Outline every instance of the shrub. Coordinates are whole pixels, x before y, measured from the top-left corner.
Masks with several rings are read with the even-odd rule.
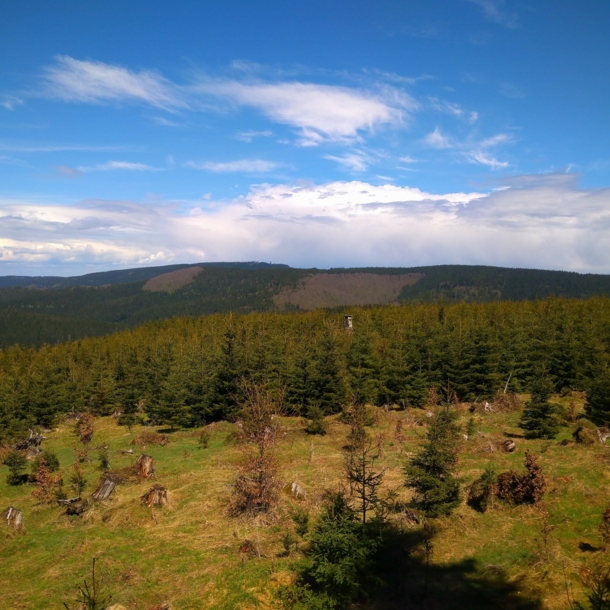
[[[423,448],[411,459],[406,469],[407,478],[406,485],[414,490],[415,494],[411,504],[415,508],[423,511],[427,517],[436,517],[449,515],[460,502],[460,493],[459,482],[453,477],[453,469],[457,463],[458,445],[460,437],[460,429],[456,422],[456,414],[445,406],[432,418],[427,434],[427,441]]]
[[[535,455],[528,451],[526,451],[525,465],[527,470],[526,474],[519,474],[511,470],[500,474],[497,481],[497,494],[500,499],[506,500],[516,504],[535,504],[541,500],[546,490],[546,482],[541,468],[537,463]]]
[[[549,400],[553,392],[553,383],[551,379],[547,377],[540,377],[531,383],[531,399],[526,405],[522,414],[519,426],[524,429],[526,438],[535,438],[552,439],[557,435],[560,425],[557,406],[550,403]]]
[[[572,434],[572,437],[576,443],[586,445],[593,445],[597,442],[598,438],[597,434],[594,429],[592,429],[583,425],[581,425],[576,428]]]
[[[489,463],[480,477],[474,481],[470,487],[468,498],[468,504],[481,512],[486,512],[490,501],[497,490],[497,477],[494,464]]]
[[[329,493],[325,506],[312,534],[308,554],[310,565],[307,571],[307,576],[315,584],[314,588],[335,601],[335,606],[327,607],[348,607],[361,594],[371,560],[378,544],[378,540],[367,536],[367,528],[361,524],[355,512],[349,506],[341,493]]]
[[[45,465],[49,472],[53,473],[59,470],[60,465],[59,460],[56,454],[50,451],[46,450],[39,455],[35,459],[31,465],[31,469],[32,473],[36,473],[40,465],[41,461],[45,461]]]
[[[308,409],[307,415],[308,421],[305,431],[306,433],[314,435],[325,435],[327,431],[326,428],[326,424],[323,411],[318,405],[311,405]]]
[[[209,445],[210,437],[211,439],[211,434],[209,430],[205,428],[203,428],[200,433],[199,435],[199,439],[198,440],[200,448],[205,449],[207,449]]]
[[[610,423],[610,375],[606,374],[593,382],[587,394],[587,401],[585,405],[585,413],[589,419],[598,425],[602,425]]]
[[[281,397],[275,396],[264,388],[244,381],[240,386],[244,400],[240,413],[241,447],[243,455],[242,462],[233,485],[233,495],[229,512],[234,515],[241,514],[253,515],[262,512],[267,512],[276,506],[282,485],[278,477],[279,467],[276,451],[280,427],[278,417],[280,411]]]
[[[6,480],[9,485],[20,485],[27,479],[24,475],[27,465],[27,461],[24,455],[20,452],[16,450],[11,450],[6,456],[3,463],[9,468],[9,474]]]
[[[291,513],[291,517],[295,525],[295,531],[302,539],[306,536],[309,531],[309,523],[310,517],[308,512],[304,508],[298,507]]]

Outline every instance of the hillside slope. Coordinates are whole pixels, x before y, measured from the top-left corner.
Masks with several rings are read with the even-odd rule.
[[[135,326],[144,322],[185,315],[205,315],[213,313],[311,309],[408,302],[460,301],[477,302],[536,299],[551,296],[582,298],[598,295],[610,295],[610,276],[567,272],[456,265],[402,268],[296,269],[283,265],[250,263],[203,263],[106,272],[70,278],[28,278],[15,276],[0,278],[0,345],[23,344],[39,345],[43,343],[97,335]]]

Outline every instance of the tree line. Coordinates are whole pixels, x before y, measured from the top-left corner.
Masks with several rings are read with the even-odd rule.
[[[95,415],[120,414],[121,423],[129,424],[142,419],[161,426],[190,427],[221,419],[233,419],[242,401],[241,388],[243,379],[283,393],[285,406],[292,413],[304,415],[317,410],[326,415],[340,411],[347,403],[420,407],[427,403],[431,388],[440,395],[450,392],[462,401],[484,400],[500,390],[527,392],[535,379],[548,378],[551,391],[586,390],[606,375],[610,358],[610,298],[598,297],[586,300],[548,299],[539,301],[449,305],[441,303],[349,309],[354,321],[354,333],[344,331],[342,314],[334,312],[228,314],[165,320],[108,336],[34,348],[12,347],[0,351],[0,439],[16,438],[33,426],[50,427],[61,414],[87,411]]]

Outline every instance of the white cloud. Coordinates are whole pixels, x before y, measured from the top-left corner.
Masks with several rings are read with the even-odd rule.
[[[399,124],[406,119],[407,113],[417,108],[417,103],[405,93],[387,86],[377,93],[358,89],[309,83],[293,82],[267,83],[247,83],[235,81],[207,80],[198,85],[200,91],[217,97],[224,98],[238,105],[255,107],[273,121],[299,128],[301,146],[315,146],[325,141],[353,141],[359,139],[361,132],[371,132],[378,126]]]
[[[178,88],[171,82],[154,72],[150,71],[134,72],[126,68],[95,61],[84,61],[65,56],[58,56],[54,65],[45,68],[43,78],[46,94],[66,101],[88,102],[131,101],[145,102],[161,109],[170,110],[187,107],[186,103],[179,94]]]
[[[493,170],[505,168],[509,166],[508,162],[504,161],[499,161],[494,157],[482,151],[467,151],[463,153],[467,160],[472,163],[476,163],[488,166]]]
[[[481,8],[488,19],[509,28],[514,28],[518,27],[519,21],[516,13],[508,13],[502,10],[504,4],[504,0],[468,0],[472,3],[475,4]]]
[[[418,160],[411,157],[412,156],[407,155],[407,156],[401,157],[400,156],[399,161],[409,164],[416,163],[418,162]]]
[[[151,120],[157,124],[163,126],[175,128],[187,128],[190,126],[186,123],[181,123],[176,121],[172,121],[160,116],[156,116]]]
[[[429,193],[413,188],[391,185],[375,186],[362,181],[304,184],[258,185],[247,195],[226,203],[183,202],[183,208],[151,202],[146,204],[93,200],[74,205],[53,204],[10,200],[0,201],[0,270],[17,273],[24,264],[61,265],[75,272],[93,263],[102,268],[147,264],[151,261],[194,262],[200,260],[275,260],[298,266],[408,266],[448,263],[479,264],[562,269],[610,273],[610,190],[579,189],[574,173],[514,177],[503,183],[503,188],[487,193]]]
[[[18,106],[24,103],[23,99],[17,97],[13,95],[5,95],[0,101],[0,106],[4,107],[7,110],[12,111]]]
[[[417,102],[404,91],[386,84],[377,84],[373,90],[295,81],[266,82],[252,79],[252,72],[260,72],[260,67],[246,62],[234,62],[233,67],[245,73],[242,80],[203,78],[193,85],[179,86],[155,72],[147,70],[136,72],[123,67],[97,61],[81,60],[66,56],[58,56],[55,64],[44,68],[42,94],[67,101],[94,103],[132,101],[144,103],[166,110],[186,109],[207,110],[203,98],[215,98],[224,100],[238,106],[249,106],[257,109],[274,122],[295,127],[300,137],[298,142],[303,146],[315,146],[325,141],[354,141],[382,126],[405,124],[409,114],[418,107]],[[267,135],[267,131],[243,132],[240,137],[247,140],[258,135]],[[156,123],[171,126],[178,125],[162,117],[154,117]]]
[[[83,172],[77,169],[67,166],[61,165],[57,165],[53,167],[56,171],[66,176],[73,178],[81,176]]]
[[[489,149],[505,144],[510,143],[513,139],[511,135],[502,133],[482,140],[477,140],[470,138],[461,142],[453,141],[442,133],[438,127],[433,132],[429,133],[423,140],[425,144],[433,148],[440,149],[451,149],[468,160],[468,162],[484,165],[494,170],[505,168],[509,166],[508,162],[499,160],[490,153]]]
[[[193,168],[206,170],[218,173],[243,172],[246,173],[266,173],[281,167],[281,164],[269,161],[257,159],[243,159],[229,162],[205,162],[199,163],[188,161],[186,165]]]
[[[341,156],[331,155],[324,155],[325,159],[334,161],[340,164],[340,165],[353,172],[363,172],[367,170],[370,159],[365,155],[361,153],[347,153]]]
[[[441,149],[451,148],[452,146],[450,139],[442,134],[438,126],[434,131],[430,133],[423,139],[424,143],[431,147]]]
[[[250,143],[254,138],[261,137],[271,137],[273,134],[273,132],[269,130],[258,131],[254,130],[248,130],[250,131],[239,132],[235,137],[235,139],[246,142]]]
[[[500,82],[499,87],[500,93],[505,96],[510,98],[521,99],[526,97],[526,94],[524,90],[516,84],[507,82]]]
[[[108,162],[91,166],[82,166],[77,169],[81,172],[104,171],[119,170],[142,171],[160,171],[161,168],[156,168],[142,163],[136,162],[114,161],[108,161]]]
[[[127,147],[121,146],[106,146],[84,145],[77,144],[57,145],[47,145],[43,144],[29,145],[15,145],[0,143],[0,150],[15,152],[33,153],[46,152],[82,151],[85,152],[99,152],[108,151],[127,150]]]
[[[433,108],[440,112],[446,113],[458,117],[464,116],[464,111],[458,104],[439,99],[440,98],[431,97],[429,100]]]

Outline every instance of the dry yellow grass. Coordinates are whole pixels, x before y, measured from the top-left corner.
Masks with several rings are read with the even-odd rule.
[[[269,608],[275,586],[290,579],[290,558],[282,557],[281,535],[292,526],[289,511],[297,501],[284,493],[275,515],[256,520],[229,517],[226,510],[231,492],[230,485],[240,458],[239,448],[229,439],[233,426],[225,422],[211,425],[210,448],[200,449],[196,431],[173,432],[168,446],[147,446],[146,452],[154,457],[158,481],[169,490],[170,506],[164,509],[147,509],[138,500],[152,482],[148,481],[120,485],[109,501],[93,505],[81,518],[65,516],[59,507],[36,505],[29,486],[10,487],[5,484],[6,467],[0,472],[0,510],[11,504],[24,510],[26,533],[19,536],[3,530],[0,545],[2,608],[21,609],[58,608],[75,593],[75,585],[88,575],[91,557],[98,557],[100,573],[113,592],[115,601],[132,610],[144,610],[161,601],[170,601],[175,609]],[[556,442],[517,440],[516,453],[486,452],[486,440],[464,441],[458,470],[465,486],[476,478],[491,459],[500,471],[510,468],[522,469],[526,446],[538,455],[550,487],[545,499],[554,529],[546,552],[540,545],[541,512],[532,507],[512,507],[499,503],[483,515],[462,504],[450,519],[440,520],[440,530],[434,542],[434,563],[449,566],[474,556],[481,570],[502,570],[511,579],[522,579],[526,586],[541,594],[548,609],[565,608],[563,568],[578,593],[581,565],[603,554],[579,551],[579,542],[599,545],[596,528],[610,492],[605,446],[561,446]],[[337,418],[331,419],[327,436],[307,436],[298,418],[286,418],[278,453],[284,482],[298,481],[308,494],[300,504],[314,515],[319,511],[325,489],[337,487],[343,479],[342,450],[349,428]],[[404,463],[425,436],[425,428],[415,424],[410,412],[380,410],[377,424],[369,432],[385,436],[384,456],[379,465],[388,468],[383,487],[397,490],[400,500],[408,501],[409,493],[402,485]],[[127,431],[110,418],[97,419],[93,445],[110,444],[112,468],[126,467],[138,457],[122,454],[139,430]],[[45,446],[59,455],[67,483],[75,441],[68,426],[50,432]],[[518,413],[481,415],[481,430],[487,437],[502,438],[504,432],[517,433]],[[238,546],[246,539],[257,541],[265,557],[244,557]],[[100,476],[94,459],[86,468],[89,495]],[[397,419],[403,419],[404,444],[394,438]]]

